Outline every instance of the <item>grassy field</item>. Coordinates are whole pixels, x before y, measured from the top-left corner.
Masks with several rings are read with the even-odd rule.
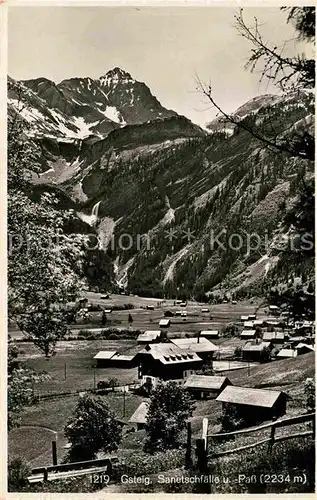
[[[52,463],[51,442],[54,437],[54,432],[57,432],[57,443],[58,461],[60,462],[67,451],[64,447],[67,442],[64,436],[64,427],[74,410],[79,396],[70,396],[51,400],[42,401],[35,405],[26,409],[23,415],[21,427],[13,430],[9,433],[8,446],[9,459],[14,457],[21,456],[29,463],[32,468],[39,466],[49,465]],[[101,397],[106,400],[109,406],[119,419],[127,422],[143,399],[142,397],[130,393],[126,393],[124,403],[123,394],[116,392]],[[133,434],[125,436],[121,444],[121,448],[127,449],[140,446],[140,437],[138,432]]]
[[[178,316],[171,317],[171,325],[168,331],[174,334],[180,332],[195,333],[201,330],[208,329],[219,329],[231,322],[235,322],[239,320],[241,315],[252,314],[256,312],[258,317],[260,318],[265,316],[264,308],[256,304],[251,304],[245,301],[234,304],[229,303],[227,304],[207,305],[194,302],[188,302],[187,307],[183,308],[174,305],[174,300],[159,301],[158,299],[153,299],[130,296],[113,295],[110,299],[101,299],[101,294],[91,293],[87,293],[87,297],[91,303],[101,305],[106,309],[115,306],[122,306],[130,302],[134,307],[134,309],[122,311],[114,311],[106,316],[110,323],[104,327],[111,326],[112,322],[116,328],[127,328],[130,326],[128,320],[129,312],[132,316],[133,320],[133,329],[145,330],[154,329],[158,329],[159,320],[163,318],[165,311],[175,312],[181,310],[187,310],[187,316],[185,319]],[[72,334],[76,334],[79,328],[101,328],[101,313],[91,313],[91,320],[79,325],[75,325],[72,327]],[[9,332],[12,338],[22,338],[22,333],[15,327],[11,325]],[[201,313],[202,307],[208,307],[210,313]],[[154,310],[146,310],[146,305],[154,305]]]
[[[103,369],[93,368],[94,364],[93,358],[98,351],[102,350],[119,350],[124,351],[134,346],[136,342],[127,340],[109,340],[105,341],[62,341],[57,346],[56,355],[46,360],[38,350],[32,343],[19,343],[22,352],[21,359],[28,367],[40,372],[47,372],[49,378],[41,383],[36,385],[34,389],[36,394],[44,394],[48,392],[61,392],[91,389],[97,384],[99,380],[104,380],[110,378],[117,378],[122,384],[131,383],[137,379],[137,369],[125,369],[107,368]],[[66,379],[65,376],[65,365],[66,367]]]

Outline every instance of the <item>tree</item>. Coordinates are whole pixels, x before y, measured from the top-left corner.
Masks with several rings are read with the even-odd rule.
[[[8,116],[8,289],[8,318],[17,324],[26,337],[30,339],[48,356],[54,353],[56,342],[64,336],[67,331],[67,323],[65,307],[70,297],[77,297],[83,283],[82,263],[85,252],[83,237],[76,234],[65,234],[64,226],[76,217],[71,210],[62,212],[58,208],[58,199],[50,192],[38,192],[34,185],[34,180],[40,171],[42,159],[40,149],[28,135],[29,131],[28,123],[21,118],[17,112]],[[18,94],[20,90],[18,84],[14,84],[11,90]]]
[[[131,314],[129,313],[128,317],[128,321],[130,325],[133,323],[133,318]]]
[[[121,425],[116,419],[114,414],[109,408],[108,404],[99,397],[93,397],[86,394],[80,397],[73,415],[65,426],[65,435],[71,443],[69,458],[70,461],[82,461],[94,459],[98,451],[110,452],[116,450],[122,439],[122,430]]]
[[[152,393],[149,406],[145,427],[147,435],[147,441],[145,447],[150,452],[157,450],[172,448],[177,446],[180,433],[185,429],[187,419],[192,415],[194,408],[194,403],[187,391],[182,387],[178,386],[175,382],[170,381],[165,384],[160,383]]]
[[[103,311],[101,321],[102,326],[103,326],[105,325],[107,321],[107,317],[105,311]]]
[[[14,343],[9,343],[8,348],[8,373],[7,396],[8,424],[8,428],[9,430],[20,425],[21,413],[25,407],[31,405],[34,401],[34,393],[33,388],[35,384],[43,380],[47,377],[45,374],[35,372],[21,365],[21,364],[18,360],[18,350]]]
[[[260,81],[266,79],[271,81],[285,93],[296,90],[307,89],[313,89],[315,85],[315,59],[309,59],[303,54],[292,57],[285,57],[283,53],[286,43],[282,47],[278,47],[263,39],[256,18],[253,27],[248,26],[245,21],[242,8],[239,13],[235,18],[235,24],[238,34],[247,40],[252,44],[251,54],[245,66],[253,72],[260,66]],[[290,132],[286,134],[280,130],[275,131],[271,123],[264,129],[259,129],[251,117],[241,120],[222,109],[217,103],[214,97],[211,85],[206,85],[197,77],[198,89],[227,121],[246,131],[266,148],[293,156],[313,161],[315,152],[313,126],[314,122],[313,115],[298,134]],[[294,22],[298,35],[298,39],[310,42],[314,41],[315,7],[306,7],[302,8],[284,8],[288,13],[287,22]]]

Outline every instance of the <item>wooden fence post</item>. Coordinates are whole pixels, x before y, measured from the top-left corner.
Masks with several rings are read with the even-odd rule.
[[[52,441],[52,459],[53,465],[57,465],[57,444],[56,439]]]
[[[206,470],[207,466],[207,456],[205,448],[205,441],[202,439],[196,439],[196,445],[197,463],[197,467],[200,472],[204,472]]]
[[[47,481],[48,481],[48,473],[47,468],[44,468],[44,469],[43,473],[44,471],[43,478],[44,482]]]
[[[191,449],[191,443],[192,435],[191,422],[187,422],[187,439],[186,448],[185,463],[187,468],[191,467],[192,466]]]
[[[275,439],[275,433],[276,427],[274,423],[271,428],[270,439],[268,449],[269,453],[273,452],[272,451]]]
[[[197,465],[197,466],[200,472],[203,472],[207,470],[208,464],[208,459],[207,448],[208,450],[207,441],[208,423],[208,419],[204,417],[202,425],[202,435],[201,439],[197,439],[196,442]]]

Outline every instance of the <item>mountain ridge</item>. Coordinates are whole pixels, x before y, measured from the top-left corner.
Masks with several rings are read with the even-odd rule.
[[[21,86],[24,99],[34,105],[29,125],[37,129],[33,136],[42,149],[43,171],[34,181],[41,190],[57,188],[73,203],[78,219],[106,242],[103,251],[111,261],[117,281],[131,292],[156,296],[174,296],[182,289],[186,295],[232,290],[236,293],[261,293],[263,283],[277,268],[281,259],[274,249],[274,238],[287,232],[282,222],[295,203],[301,175],[308,179],[313,175],[313,163],[270,149],[264,149],[260,141],[238,126],[233,126],[228,134],[226,122],[219,120],[209,134],[186,118],[168,110],[164,116],[159,115],[161,109],[147,87],[133,87],[136,94],[145,99],[138,108],[137,100],[132,102],[131,87],[136,83],[130,74],[115,68],[113,72],[103,78],[104,88],[96,88],[93,79],[62,81],[63,92],[57,86],[50,95],[50,84],[42,79]],[[273,128],[276,136],[291,141],[295,132],[301,134],[313,127],[314,102],[311,94],[303,93],[284,96],[258,96],[238,108],[234,118],[247,122],[262,135]],[[223,229],[230,233],[256,232],[263,237],[268,232],[268,244],[247,255],[243,248],[236,252],[230,249],[210,248],[210,235]],[[101,118],[80,138],[74,129],[81,123],[79,110],[91,119]],[[102,113],[97,90],[104,93],[104,102],[115,104],[117,123]],[[66,94],[68,103],[75,99],[76,120],[70,120],[62,110],[65,102],[58,97]],[[155,112],[151,119],[140,121],[140,111],[148,108],[150,97]],[[119,119],[128,119],[127,100],[134,114],[135,123],[122,124]],[[132,241],[132,248],[124,248],[119,243],[122,234]],[[59,112],[47,106],[47,94],[61,108]],[[11,91],[8,105],[14,108],[16,97]],[[30,88],[40,85],[41,90],[38,95]],[[62,134],[56,133],[62,122],[65,127]],[[168,240],[170,230],[178,236]],[[108,130],[100,133],[100,124]],[[44,119],[50,115],[51,124]]]

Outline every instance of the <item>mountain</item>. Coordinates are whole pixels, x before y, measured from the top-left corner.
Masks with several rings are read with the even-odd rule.
[[[235,112],[231,114],[231,118],[236,122],[242,120],[248,116],[257,114],[260,110],[266,106],[271,105],[278,102],[281,98],[279,96],[270,94],[264,94],[266,95],[257,96],[247,102],[238,108]],[[210,133],[219,132],[224,132],[230,136],[238,127],[231,121],[222,116],[216,118],[211,122],[206,124],[206,128]]]
[[[169,118],[178,116],[176,112],[164,108],[145,84],[132,78],[130,74],[118,68],[114,68],[98,79],[86,78],[72,78],[61,82],[57,84],[45,78],[40,78],[18,82],[10,78],[9,97],[9,108],[20,112],[23,118],[32,123],[34,132],[38,136],[44,135],[59,139],[82,139],[91,135],[95,135],[100,138],[104,137],[113,130],[129,125],[141,124],[152,120]]]
[[[127,73],[116,68],[99,79],[71,79],[57,84],[41,79],[24,82],[20,85],[11,82],[9,105],[12,113],[17,107],[17,86],[22,92],[22,100],[31,106],[20,113],[31,124],[31,136],[42,148],[43,173],[33,179],[37,190],[55,190],[61,201],[61,207],[73,208],[81,225],[98,235],[101,249],[112,264],[113,285],[120,284],[135,293],[157,296],[182,294],[189,297],[203,294],[233,292],[238,296],[263,294],[263,288],[283,267],[284,257],[277,244],[279,239],[289,235],[289,227],[285,221],[297,205],[302,178],[313,178],[314,163],[264,146],[261,142],[239,127],[233,127],[229,134],[224,123],[219,121],[210,126],[210,135],[186,118],[163,108],[145,84],[137,82]],[[314,120],[314,95],[305,91],[281,96],[260,96],[243,105],[234,114],[237,120],[245,120],[260,134],[274,134],[277,140],[292,143],[296,137],[304,137],[307,132],[313,134]],[[287,271],[289,278],[298,276],[299,270],[294,264]],[[110,288],[106,278],[101,286],[103,274],[99,271],[98,286]],[[80,137],[79,122],[88,128],[87,135]],[[314,266],[308,266],[304,273],[310,276]]]

